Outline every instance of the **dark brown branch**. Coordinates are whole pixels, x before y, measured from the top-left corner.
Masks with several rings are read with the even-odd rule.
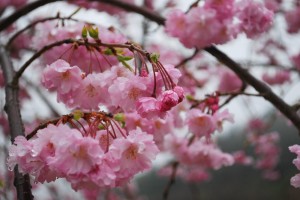
[[[161,25],[164,25],[165,19],[158,14],[147,8],[138,6],[128,3],[118,0],[88,0],[90,1],[94,1],[101,2],[115,6],[125,10],[128,11],[140,14],[145,17],[152,21],[153,21]]]
[[[36,9],[49,3],[55,2],[58,1],[63,1],[61,0],[38,0],[40,1],[35,1],[17,10],[12,14],[9,16],[5,18],[0,21],[0,32],[7,28],[11,25],[17,20],[27,14]]]
[[[264,94],[264,98],[270,102],[289,119],[295,126],[298,130],[300,135],[300,118],[292,108],[287,104],[279,97],[266,85],[262,82],[257,79],[244,69],[238,64],[225,54],[214,46],[211,46],[203,49],[216,58],[225,65],[237,74],[240,78],[240,79],[244,81],[256,89],[260,93]],[[117,0],[89,0],[92,1],[96,1],[106,3],[123,9],[131,12],[135,12],[142,15],[147,18],[161,25],[164,25],[165,19],[152,11],[148,9],[137,6]]]
[[[27,141],[28,140],[32,138],[34,136],[35,136],[38,130],[46,128],[49,124],[56,124],[60,121],[58,120],[61,120],[61,117],[57,117],[59,118],[56,118],[50,121],[48,121],[44,123],[42,123],[34,129],[31,133],[26,136]]]
[[[200,49],[195,49],[194,53],[190,56],[184,59],[174,67],[177,68],[178,68],[185,64],[194,58],[196,58],[194,57],[198,54],[199,50]]]
[[[212,45],[211,47],[209,47],[205,48],[205,50],[237,74],[241,80],[243,80],[253,87],[261,94],[263,94],[263,97],[270,102],[280,111],[288,118],[289,118],[296,128],[300,131],[300,119],[296,112],[278,96],[264,83],[260,81],[257,79],[246,70],[244,69],[238,64],[232,60],[225,54]]]
[[[14,74],[13,66],[11,61],[9,58],[8,54],[3,46],[0,46],[0,63],[2,68],[5,81],[5,91],[6,99],[5,110],[8,116],[9,125],[10,129],[11,141],[14,142],[14,139],[18,136],[24,136],[24,128],[23,123],[21,118],[19,102],[18,95],[18,84],[13,84],[13,80]],[[17,165],[14,169],[15,176],[14,179],[14,184],[16,188],[17,192],[17,196],[18,200],[29,200],[33,199],[33,194],[32,196],[31,190],[30,179],[28,174],[24,175],[20,174]]]
[[[62,17],[56,16],[54,17],[50,17],[35,21],[31,23],[25,27],[14,34],[9,40],[6,45],[6,47],[9,47],[15,38],[16,38],[21,34],[27,30],[31,28],[36,25],[36,24],[41,23],[48,21],[55,20],[60,20],[64,21],[65,20],[69,20],[78,21],[78,20],[70,18],[71,17]]]

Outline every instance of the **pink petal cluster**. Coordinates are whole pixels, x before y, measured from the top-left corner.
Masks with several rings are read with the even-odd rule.
[[[177,37],[186,47],[191,48],[195,47],[199,48],[203,48],[213,43],[221,44],[226,42],[232,38],[233,36],[232,30],[234,30],[231,26],[230,22],[221,21],[219,16],[217,15],[218,11],[209,7],[193,7],[186,15],[181,11],[177,10],[171,11],[167,17],[166,24],[166,32],[172,36]],[[189,35],[189,37],[185,36]]]
[[[253,158],[246,155],[244,151],[240,150],[240,151],[233,152],[232,154],[233,158],[234,156],[235,164],[248,165],[252,164],[254,162]]]
[[[295,55],[294,55],[290,58],[294,65],[297,70],[300,71],[300,53],[299,53]]]
[[[164,87],[165,87],[162,75],[160,73],[156,73],[154,78],[152,73],[144,77],[135,75],[129,70],[121,65],[115,66],[103,72],[85,74],[81,69],[76,66],[72,66],[66,61],[59,59],[45,68],[42,75],[42,84],[51,91],[57,91],[57,98],[58,102],[62,102],[70,108],[76,108],[86,110],[98,110],[100,106],[104,105],[111,108],[115,108],[125,112],[132,112],[137,110],[140,115],[146,117],[163,117],[166,112],[170,110],[182,101],[184,97],[184,91],[182,87],[175,85],[173,89],[164,91]],[[169,77],[172,78],[173,84],[177,83],[181,73],[171,65],[167,65],[166,70],[169,74]],[[156,86],[156,90],[157,98],[149,97],[152,95],[154,83]],[[154,79],[158,82],[153,83]]]
[[[229,166],[234,164],[234,158],[230,154],[222,152],[216,145],[207,142],[206,140],[198,139],[191,144],[187,146],[188,142],[186,138],[180,138],[174,135],[170,134],[165,137],[165,148],[172,152],[177,159],[183,164],[187,166],[194,167],[199,167],[217,170],[224,166]]]
[[[279,70],[281,71],[277,71],[275,74],[271,75],[266,73],[263,74],[262,79],[267,83],[271,85],[281,85],[285,83],[290,81],[291,80],[290,73],[291,72],[287,71]]]
[[[213,117],[216,123],[217,130],[220,132],[224,131],[223,130],[223,122],[226,121],[233,123],[234,123],[234,119],[232,114],[230,113],[229,113],[228,109],[223,110],[225,111],[218,111],[213,114]]]
[[[223,44],[236,37],[239,32],[245,32],[249,38],[253,38],[259,34],[264,32],[269,29],[272,24],[273,18],[273,12],[268,9],[261,3],[248,0],[243,0],[237,3],[233,0],[207,0],[204,4],[192,7],[186,14],[180,10],[173,10],[166,16],[166,32],[170,35],[179,38],[180,42],[188,48],[194,48],[192,47],[203,48],[213,44]],[[239,20],[239,24],[235,22]]]
[[[242,82],[238,76],[233,72],[229,70],[224,70],[226,69],[222,70],[221,69],[219,76],[220,74],[220,80],[218,88],[219,93],[220,92],[232,92],[238,90],[242,87]]]
[[[199,183],[204,181],[208,181],[211,177],[209,172],[205,169],[198,166],[199,167],[188,167],[180,165],[179,166],[176,172],[176,176],[188,182],[192,182]],[[172,176],[172,173],[173,169],[170,165],[159,170],[158,173],[160,176],[164,176],[168,177]]]
[[[279,134],[276,132],[272,132],[267,134],[261,135],[252,139],[252,145],[254,145],[255,150],[255,154],[259,157],[256,161],[255,166],[259,169],[263,170],[263,174],[264,178],[266,178],[270,180],[275,180],[279,178],[279,174],[275,169],[279,161],[279,158],[280,150],[277,144],[279,139]]]
[[[12,170],[17,164],[21,173],[28,173],[34,176],[36,182],[53,181],[58,178],[66,178],[75,190],[82,189],[93,190],[97,188],[120,186],[127,182],[136,174],[150,168],[151,162],[156,156],[159,151],[153,140],[153,136],[147,134],[139,129],[129,131],[127,138],[121,137],[115,138],[109,146],[108,151],[101,146],[98,139],[90,136],[83,136],[81,132],[76,129],[72,129],[66,125],[48,125],[48,127],[39,131],[35,137],[27,141],[25,138],[20,136],[16,138],[14,143],[9,149],[8,167]]]
[[[210,138],[211,134],[216,130],[216,122],[212,116],[208,114],[203,113],[201,110],[197,109],[191,109],[191,110],[187,112],[187,117],[186,122],[188,126],[190,132],[197,136],[198,137],[203,137]]]
[[[68,0],[69,3],[75,4],[81,7],[89,9],[95,9],[97,10],[106,12],[112,15],[121,15],[125,13],[124,10],[121,9],[113,6],[108,5],[108,4],[97,2],[91,2],[83,0]],[[136,3],[135,2],[134,0],[124,0],[124,2],[132,4]]]
[[[254,38],[260,34],[268,30],[271,26],[273,22],[273,19],[274,15],[273,11],[269,10],[261,3],[256,1],[250,0],[242,0],[242,1],[238,3],[236,10],[237,14],[237,18],[240,20],[239,29],[244,32],[249,38]]]
[[[287,23],[287,31],[292,34],[293,34],[297,33],[300,29],[300,23],[299,19],[300,11],[300,7],[298,7],[300,6],[296,7],[292,10],[289,11],[285,13],[285,19]]]
[[[18,8],[25,5],[27,2],[27,0],[1,0],[0,5],[0,9],[5,8],[11,6]]]
[[[107,48],[102,47],[98,50],[84,46],[80,46],[72,44],[63,44],[48,51],[44,53],[41,57],[45,64],[54,63],[58,58],[68,61],[70,65],[74,65],[78,66],[81,70],[87,73],[103,71],[118,63],[116,56],[109,54],[105,53]],[[31,48],[39,50],[45,46],[58,41],[72,38],[73,39],[77,39],[81,38],[82,29],[85,24],[79,23],[73,24],[69,23],[62,27],[58,26],[56,22],[46,22],[37,25],[34,36],[32,40]],[[102,42],[111,43],[124,43],[128,41],[126,37],[115,30],[106,28],[98,25],[99,34],[99,38]],[[132,55],[130,51],[124,49],[121,55]]]
[[[290,146],[289,149],[291,152],[296,154],[297,156],[297,158],[293,160],[293,164],[297,167],[298,170],[300,170],[300,145],[292,145],[294,146]],[[292,177],[290,181],[291,185],[297,188],[300,188],[300,173]]]

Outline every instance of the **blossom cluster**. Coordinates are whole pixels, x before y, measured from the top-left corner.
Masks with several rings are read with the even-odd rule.
[[[273,19],[273,12],[265,7],[265,5],[259,2],[250,0],[243,0],[236,3],[234,0],[208,0],[202,5],[193,7],[186,13],[180,10],[173,10],[168,14],[166,22],[166,32],[170,35],[179,38],[180,42],[189,48],[197,47],[198,48],[203,48],[213,44],[222,44],[236,37],[238,33],[244,32],[249,38],[253,38],[266,31],[271,27]]]
[[[26,4],[27,2],[27,0],[1,0],[0,5],[0,9],[7,8],[5,7],[12,6],[18,8]]]
[[[21,173],[28,173],[34,176],[36,182],[48,182],[56,180],[58,178],[63,178],[67,179],[75,190],[86,189],[92,190],[99,188],[120,186],[127,182],[137,173],[145,170],[151,168],[151,162],[156,156],[159,151],[153,140],[152,136],[138,129],[130,131],[126,136],[120,136],[112,139],[105,131],[98,131],[94,138],[90,135],[83,135],[81,131],[62,124],[57,126],[49,124],[46,128],[39,130],[34,138],[28,140],[22,136],[18,136],[9,150],[8,166],[12,170],[17,164]]]
[[[67,61],[72,65],[74,64],[80,68],[86,73],[97,72],[102,72],[119,63],[117,57],[113,54],[109,48],[101,47],[95,48],[91,46],[87,47],[84,45],[78,45],[75,43],[73,44],[65,44],[55,47],[51,48],[51,50],[46,52],[42,55],[42,64],[47,64],[55,62],[59,58],[63,59]],[[85,25],[84,23],[75,23],[77,24],[70,23],[63,26],[57,26],[57,23],[51,22],[52,21],[40,24],[35,27],[35,33],[31,44],[31,48],[39,50],[45,46],[55,42],[67,39],[82,39],[82,30]],[[122,44],[127,42],[128,40],[126,37],[113,28],[108,28],[101,26],[94,26],[94,30],[97,28],[101,42],[110,43],[118,43]],[[117,55],[126,56],[132,56],[132,54],[129,50],[125,49],[118,49]]]
[[[95,73],[85,74],[78,66],[72,66],[67,62],[63,60],[57,60],[45,68],[42,78],[42,82],[45,87],[51,91],[57,91],[57,101],[62,102],[70,108],[76,108],[86,110],[99,110],[99,106],[104,105],[110,108],[114,108],[124,112],[132,112],[136,110],[142,116],[158,115],[164,113],[172,108],[182,101],[184,96],[182,87],[176,86],[172,89],[164,91],[163,92],[164,82],[162,75],[158,74],[146,74],[143,76],[137,76],[125,67],[120,65],[114,66],[110,69],[102,73]],[[180,76],[180,71],[169,65],[165,67],[167,72],[175,84]],[[156,98],[152,97],[154,82],[156,80],[155,85],[158,95]]]
[[[278,145],[279,139],[279,133],[275,131],[271,132],[266,132],[267,124],[261,120],[257,119],[252,119],[249,124],[249,131],[247,141],[252,146],[254,147],[254,152],[257,158],[253,163],[256,168],[262,170],[262,175],[264,179],[271,180],[277,180],[280,175],[276,167],[279,161],[280,152],[280,148]]]
[[[293,164],[296,166],[299,171],[300,169],[300,145],[292,145],[294,146],[290,146],[289,149],[291,152],[296,154],[297,156],[297,158],[293,160]],[[292,186],[297,187],[295,188],[300,188],[300,173],[292,177],[290,181]]]

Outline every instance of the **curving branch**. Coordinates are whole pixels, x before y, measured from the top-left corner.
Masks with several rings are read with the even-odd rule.
[[[76,39],[68,38],[70,39],[66,39],[54,42],[45,46],[38,51],[33,55],[32,55],[30,59],[25,62],[15,74],[15,75],[12,82],[15,84],[19,81],[19,79],[27,68],[28,68],[30,64],[38,58],[44,53],[49,50],[55,47],[60,46],[64,44],[75,44],[81,46],[92,47],[100,51],[99,47],[106,47],[111,49],[116,48],[126,48],[130,50],[131,51],[136,51],[150,59],[150,53],[128,42],[124,44],[112,43],[104,43],[100,41],[100,40],[95,43],[93,43],[86,41],[82,39]]]
[[[63,0],[38,0],[40,1],[35,1],[17,10],[12,14],[9,16],[5,18],[0,21],[0,32],[7,28],[11,25],[17,20],[25,15],[38,8],[45,5],[54,2],[61,1]]]
[[[60,20],[62,21],[67,20],[78,21],[78,20],[68,17],[64,17],[56,16],[54,17],[50,17],[35,21],[32,23],[28,25],[14,34],[8,41],[6,45],[6,47],[10,47],[14,40],[20,35],[27,30],[35,26],[36,24],[41,23],[48,21],[55,20]]]
[[[5,89],[6,99],[5,110],[8,116],[11,138],[12,143],[17,136],[24,136],[24,128],[20,112],[18,89],[18,84],[13,84],[13,79],[15,72],[14,72],[12,63],[9,57],[7,52],[3,46],[0,46],[0,62],[5,80]],[[29,200],[33,199],[33,194],[32,196],[31,190],[30,179],[28,174],[24,175],[20,174],[17,165],[14,169],[15,176],[14,179],[14,184],[16,188],[18,200]]]
[[[247,83],[257,90],[261,94],[263,94],[263,97],[271,103],[289,119],[292,120],[291,121],[298,130],[300,136],[300,118],[295,111],[278,96],[264,83],[257,79],[247,71],[244,69],[237,63],[216,47],[212,45],[212,46],[204,48],[204,50],[213,56],[226,66],[237,74],[239,78]],[[128,11],[133,12],[140,14],[149,19],[161,25],[165,25],[165,19],[158,14],[149,9],[140,7],[132,4],[123,2],[118,0],[88,0],[91,1],[96,1],[101,2],[115,6]]]

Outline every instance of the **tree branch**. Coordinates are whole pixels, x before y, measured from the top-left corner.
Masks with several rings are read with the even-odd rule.
[[[17,10],[12,14],[9,16],[5,18],[0,21],[0,32],[7,28],[11,25],[17,20],[23,16],[40,7],[49,3],[55,2],[58,1],[63,1],[61,0],[38,0],[40,1],[35,1]]]
[[[278,96],[265,84],[257,79],[233,60],[213,45],[203,49],[209,53],[216,58],[239,76],[239,78],[247,83],[256,89],[259,93],[263,94],[263,97],[271,103],[289,119],[292,120],[291,121],[298,130],[300,135],[300,118],[292,108],[287,104]],[[124,9],[128,11],[133,12],[140,14],[149,19],[161,25],[165,25],[165,19],[158,14],[146,8],[144,8],[117,0],[89,0],[92,1],[96,1],[105,3]]]
[[[243,80],[253,87],[267,100],[282,113],[288,118],[289,118],[296,128],[300,131],[300,119],[296,112],[278,96],[264,83],[257,79],[246,70],[244,69],[238,64],[231,59],[225,54],[219,50],[214,46],[209,47],[205,48],[205,52],[206,51],[216,58],[239,76],[241,80]]]
[[[9,58],[8,54],[3,46],[0,46],[0,63],[2,68],[5,81],[5,89],[6,99],[5,110],[8,116],[11,138],[12,143],[17,136],[24,136],[24,128],[23,123],[21,118],[18,95],[18,84],[12,84],[13,78],[15,73],[13,69],[13,66]],[[23,176],[19,173],[17,165],[14,169],[15,176],[14,180],[14,184],[16,188],[18,200],[30,200],[34,198],[31,192],[31,188],[29,175],[27,174]]]
[[[136,5],[128,3],[118,0],[87,0],[90,1],[94,1],[101,2],[112,5],[113,6],[118,7],[124,10],[140,14],[145,17],[152,21],[153,21],[163,26],[165,19],[158,14],[149,9],[145,7],[136,6]]]

